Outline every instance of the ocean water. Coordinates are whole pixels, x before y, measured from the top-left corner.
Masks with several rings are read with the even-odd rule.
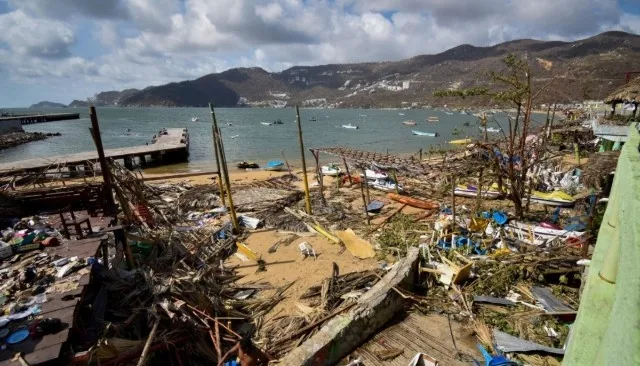
[[[340,146],[371,151],[395,153],[417,153],[421,148],[425,152],[431,148],[448,148],[450,140],[479,135],[478,117],[457,113],[450,115],[441,111],[425,110],[326,109],[300,109],[305,148]],[[190,154],[188,163],[161,168],[165,171],[193,171],[214,168],[211,115],[207,108],[110,108],[97,108],[104,148],[127,147],[146,143],[162,128],[188,128],[190,133]],[[282,151],[290,162],[298,162],[300,157],[295,109],[271,109],[221,108],[216,110],[217,119],[222,132],[228,163],[234,163],[245,160],[261,163],[274,159],[282,159]],[[0,151],[0,161],[4,162],[87,151],[95,149],[89,133],[90,122],[87,109],[65,109],[64,112],[79,111],[82,119],[27,125],[23,129],[32,132],[59,132],[63,135]],[[507,127],[506,116],[498,114],[489,118],[491,126]],[[411,130],[440,133],[435,138],[412,135]],[[282,125],[263,126],[259,122],[272,122],[278,119],[282,121]],[[406,126],[401,123],[406,120],[416,120],[417,126]],[[436,123],[426,122],[426,117],[437,116],[440,121]],[[358,130],[341,128],[342,124],[358,125]],[[192,117],[198,117],[200,121],[192,122]],[[460,132],[456,135],[451,134],[456,129]],[[471,126],[463,126],[467,121]],[[50,110],[58,113],[63,110]]]

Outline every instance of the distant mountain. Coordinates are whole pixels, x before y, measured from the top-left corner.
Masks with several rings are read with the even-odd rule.
[[[87,107],[91,105],[100,106],[122,106],[122,100],[138,93],[142,91],[136,89],[127,89],[120,91],[107,91],[96,94],[85,101],[75,100],[70,103],[68,107],[73,107],[77,108],[82,107]]]
[[[53,102],[47,101],[41,101],[32,105],[28,108],[35,109],[58,108],[65,108],[68,106],[67,105],[60,103]]]
[[[586,99],[601,99],[624,82],[626,72],[640,69],[640,36],[622,32],[606,32],[593,37],[572,42],[543,41],[527,39],[511,41],[487,47],[461,45],[435,55],[420,55],[402,61],[291,67],[281,72],[271,73],[259,68],[236,68],[220,73],[206,75],[198,79],[148,87],[142,90],[131,89],[99,93],[88,101],[97,105],[201,107],[210,102],[222,107],[245,106],[290,106],[295,104],[312,107],[399,107],[462,103],[458,99],[433,97],[435,90],[473,87],[485,82],[487,72],[502,68],[501,59],[509,53],[526,56],[530,61],[536,85],[546,84],[552,77],[560,75],[561,79],[552,84],[551,88],[538,99],[539,103],[580,101]],[[463,103],[493,103],[488,100],[467,100]]]

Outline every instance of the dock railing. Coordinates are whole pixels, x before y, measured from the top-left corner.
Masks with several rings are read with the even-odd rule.
[[[576,321],[573,327],[562,365],[572,366],[601,365],[640,365],[640,150],[640,136],[637,123],[629,128],[629,138],[622,150],[618,163],[609,202],[602,223],[588,273]]]

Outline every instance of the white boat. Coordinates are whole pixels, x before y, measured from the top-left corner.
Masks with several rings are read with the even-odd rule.
[[[427,122],[439,122],[439,117],[435,116],[432,116],[427,118]]]
[[[234,139],[240,136],[238,135],[234,135],[230,137],[232,138],[230,139]]]
[[[376,189],[387,192],[395,192],[396,188],[396,184],[394,180],[388,177],[384,178],[379,178],[372,180],[367,180],[368,185],[373,188]],[[404,191],[403,185],[397,184],[397,191]]]
[[[322,175],[327,176],[337,176],[341,174],[341,169],[338,165],[332,164],[331,164],[327,166],[322,166],[321,169]]]
[[[468,197],[477,197],[478,193],[478,190],[477,186],[469,185],[458,185],[454,191],[455,196]],[[486,199],[495,199],[500,196],[500,192],[492,189],[487,190],[485,186],[482,192],[482,197]]]
[[[489,133],[498,133],[502,132],[502,129],[500,128],[491,127],[487,127],[486,130]],[[484,130],[481,126],[480,129],[480,130],[484,132]]]
[[[376,171],[368,169],[366,169],[365,172],[367,180],[385,179],[389,177],[386,173],[380,171]],[[360,174],[361,177],[364,177],[364,174]]]
[[[345,124],[347,125],[342,125],[342,128],[351,129],[358,129],[358,126],[357,126],[350,124]]]
[[[539,245],[549,240],[557,238],[581,238],[587,231],[568,231],[566,230],[549,228],[538,225],[529,224],[515,221],[513,222],[509,222],[505,228],[509,232],[515,234],[520,239],[530,244]],[[533,236],[533,241],[531,240]]]
[[[453,112],[445,111],[443,112],[449,115],[453,115]]]
[[[401,112],[397,114],[400,116],[404,116],[405,114],[406,113],[401,113]]]
[[[408,121],[404,121],[403,124],[406,125],[411,126],[415,126],[417,124],[416,121],[412,120],[406,120]]]
[[[233,124],[231,123],[227,123],[228,126],[233,126]]]
[[[199,118],[197,117],[192,117],[191,121],[194,122],[200,121],[199,120]]]
[[[261,125],[267,126],[271,126],[272,124],[273,123],[265,122],[260,122]]]
[[[432,132],[424,132],[420,131],[412,130],[413,135],[421,136],[436,137],[438,136],[438,133]]]

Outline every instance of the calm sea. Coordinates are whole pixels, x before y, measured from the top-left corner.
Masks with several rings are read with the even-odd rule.
[[[480,135],[476,116],[456,113],[450,115],[440,111],[425,110],[323,109],[301,109],[301,115],[305,148],[340,146],[372,151],[395,153],[415,153],[421,148],[426,152],[430,147],[447,148],[450,140]],[[145,144],[161,128],[188,128],[190,133],[190,155],[188,163],[162,168],[163,171],[193,171],[214,168],[212,144],[211,117],[207,108],[97,108],[104,148],[124,147]],[[222,131],[228,162],[233,163],[246,160],[262,163],[274,159],[282,159],[282,151],[290,162],[299,162],[299,149],[294,109],[272,109],[220,108],[215,112]],[[37,157],[59,155],[94,150],[94,146],[89,133],[90,122],[87,109],[59,109],[41,112],[80,111],[82,119],[76,120],[45,123],[23,126],[27,132],[59,132],[63,135],[0,151],[0,162],[14,161]],[[495,115],[490,120],[491,126],[506,125],[505,115]],[[433,138],[412,135],[411,130],[439,133],[439,137]],[[259,122],[271,122],[278,119],[282,121],[282,125],[263,126]],[[426,117],[439,116],[439,123],[426,123]],[[358,130],[341,128],[344,123],[358,126]],[[416,120],[417,126],[403,125],[404,120]],[[192,122],[193,117],[199,118],[198,122]],[[457,129],[459,134],[452,134]]]

